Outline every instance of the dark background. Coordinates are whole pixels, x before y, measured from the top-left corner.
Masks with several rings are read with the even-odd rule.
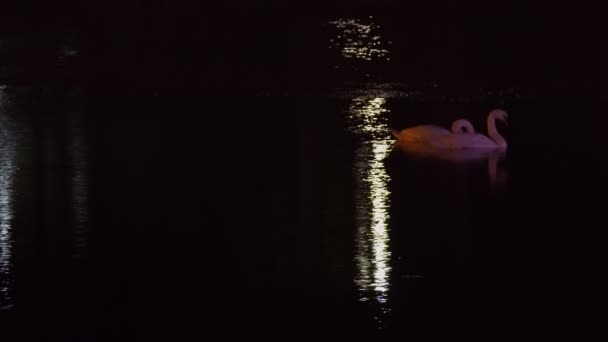
[[[350,160],[336,160],[335,156],[346,151],[342,120],[334,116],[337,105],[308,99],[306,93],[324,94],[335,84],[343,81],[420,83],[431,82],[520,89],[529,96],[506,109],[516,114],[509,132],[514,153],[525,156],[515,168],[521,188],[529,190],[516,196],[530,208],[496,225],[505,230],[515,227],[511,245],[493,254],[499,266],[485,279],[497,293],[514,289],[506,298],[493,298],[510,309],[497,314],[502,320],[518,314],[525,323],[507,331],[505,336],[542,338],[552,326],[564,326],[573,337],[587,329],[587,315],[593,305],[588,290],[592,259],[578,254],[590,241],[601,214],[602,132],[605,116],[601,111],[604,66],[597,9],[581,2],[540,4],[461,2],[445,5],[388,1],[342,1],[326,3],[272,1],[224,5],[167,1],[111,1],[83,2],[74,0],[50,3],[16,2],[4,5],[0,17],[0,83],[32,90],[26,102],[34,135],[32,213],[25,255],[20,263],[18,297],[21,301],[12,330],[22,336],[102,341],[121,337],[160,340],[207,336],[301,336],[315,338],[323,332],[335,337],[375,336],[346,293],[330,290],[321,274],[326,259],[306,259],[306,251],[326,248],[316,236],[323,235],[322,190],[338,184],[349,190]],[[68,212],[68,193],[50,192],[44,186],[60,188],[67,178],[61,162],[48,166],[43,160],[66,160],[69,151],[61,149],[71,134],[62,126],[70,110],[82,111],[90,145],[89,173],[91,246],[85,266],[66,264],[68,225],[60,212]],[[386,40],[400,41],[391,50],[392,63],[376,67],[371,78],[333,71],[326,40],[328,19],[364,15],[381,16]],[[64,44],[78,48],[79,54],[67,67],[57,62],[57,46]],[[521,152],[530,147],[545,147],[555,131],[560,133],[560,146],[539,156]],[[494,104],[489,101],[463,107],[482,115]],[[351,241],[353,233],[343,226],[336,240]],[[324,176],[331,168],[345,184],[329,181]],[[504,269],[515,274],[505,286],[500,283]],[[413,109],[412,105],[395,102],[392,108]],[[346,244],[336,258],[350,257]],[[551,133],[536,134],[545,124],[552,128]],[[422,104],[415,109],[424,112],[434,105]],[[522,313],[521,307],[534,300],[530,310]],[[549,330],[549,336],[561,336],[562,330]],[[275,230],[255,230],[269,223]],[[435,113],[450,107],[438,103]],[[327,318],[344,317],[336,325]]]
[[[300,2],[285,4],[276,1],[246,2],[223,4],[203,4],[192,1],[173,2],[167,1],[139,2],[103,1],[88,3],[61,1],[52,4],[12,3],[1,14],[0,32],[4,38],[21,40],[22,56],[2,56],[4,63],[24,63],[34,66],[11,78],[16,82],[29,78],[52,82],[73,78],[79,81],[96,84],[117,81],[165,87],[169,84],[216,89],[295,86],[307,81],[315,82],[333,78],[327,63],[322,29],[310,29],[312,21],[321,23],[338,16],[374,15],[383,16],[388,39],[404,41],[395,49],[389,75],[382,75],[388,79],[485,81],[504,84],[541,83],[546,86],[567,87],[577,93],[589,93],[598,88],[600,60],[598,12],[588,3],[562,2],[517,4],[509,2],[461,2],[449,4],[428,4],[420,2],[374,1],[311,3]],[[65,38],[83,48],[82,64],[69,75],[51,75],[45,55],[49,53],[48,47]]]

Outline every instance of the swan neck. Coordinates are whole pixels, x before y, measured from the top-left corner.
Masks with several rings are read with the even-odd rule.
[[[500,147],[506,147],[507,145],[506,141],[498,131],[496,128],[496,118],[494,114],[495,113],[490,113],[487,120],[488,136]]]

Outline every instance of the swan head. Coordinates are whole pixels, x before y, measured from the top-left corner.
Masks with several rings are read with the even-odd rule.
[[[507,122],[508,115],[506,111],[499,109],[495,109],[490,112],[490,117],[492,117],[500,121],[504,124],[508,126],[508,120]]]

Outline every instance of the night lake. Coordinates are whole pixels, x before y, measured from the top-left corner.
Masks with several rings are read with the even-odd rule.
[[[389,10],[330,10],[314,14],[263,8],[223,9],[231,17],[193,14],[173,7],[159,25],[152,18],[164,12],[159,4],[149,17],[130,20],[135,7],[115,17],[109,9],[97,16],[77,15],[66,25],[48,19],[50,30],[5,29],[0,36],[0,227],[0,341],[189,341],[238,339],[409,341],[481,340],[486,341],[539,341],[562,337],[579,338],[585,334],[591,307],[586,279],[591,264],[578,253],[591,239],[588,230],[601,226],[600,169],[602,142],[599,106],[593,88],[595,65],[584,57],[592,44],[582,11],[562,14],[578,23],[578,31],[560,26],[562,17],[554,13],[545,27],[522,15],[522,26],[503,27],[508,18],[497,16],[499,25],[476,35],[485,22],[467,11],[468,25],[454,19],[429,29],[412,13],[405,22]],[[510,146],[500,153],[437,156],[407,152],[397,146],[391,131],[429,123],[447,128],[459,117],[470,121],[478,133],[487,134],[487,114],[498,107],[509,114],[509,125],[496,125]],[[497,56],[488,62],[482,55]]]

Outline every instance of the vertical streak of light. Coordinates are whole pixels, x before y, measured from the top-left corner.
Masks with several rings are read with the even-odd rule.
[[[12,254],[13,236],[12,231],[13,209],[13,179],[15,171],[15,144],[13,134],[7,124],[7,120],[0,111],[0,310],[10,308],[12,305],[11,282],[12,284]],[[2,109],[5,96],[0,88],[0,109]]]
[[[374,300],[383,307],[383,312],[388,312],[387,304],[391,269],[390,262],[390,238],[388,232],[388,220],[389,192],[387,185],[389,177],[385,170],[383,163],[392,146],[392,141],[384,138],[388,129],[382,114],[386,111],[385,107],[386,98],[355,98],[350,109],[349,125],[352,132],[361,136],[376,137],[362,143],[355,153],[356,157],[354,169],[357,188],[355,193],[356,219],[357,224],[355,262],[358,270],[355,281],[360,293],[360,301]]]
[[[356,255],[355,259],[358,271],[355,281],[359,289],[362,302],[373,298],[380,304],[386,303],[390,284],[389,280],[391,268],[390,263],[390,238],[388,232],[388,220],[389,192],[387,188],[388,175],[384,169],[383,161],[388,154],[392,145],[392,141],[374,140],[363,144],[356,152],[358,160],[355,166],[356,177],[358,181],[357,188],[356,206],[357,214]]]

